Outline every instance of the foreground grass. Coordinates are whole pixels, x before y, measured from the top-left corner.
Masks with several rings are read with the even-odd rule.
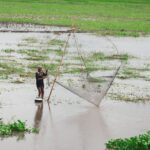
[[[150,12],[150,1],[148,0],[106,0],[108,1],[100,0],[76,0],[78,1],[70,0],[25,0],[27,1],[21,0],[0,0],[0,22],[8,22],[27,23],[44,24],[49,25],[70,26],[73,24],[83,31],[99,31],[100,34],[120,35],[124,36],[128,35],[137,36],[143,34],[149,34],[150,32],[149,24]]]
[[[119,139],[111,140],[106,143],[106,146],[108,150],[149,150],[150,148],[150,132],[147,132],[147,133],[137,136],[129,138],[123,139]]]
[[[28,128],[26,125],[26,123],[20,120],[16,121],[15,121],[11,123],[6,123],[8,124],[1,122],[0,123],[0,136],[10,136],[17,133],[21,132],[25,133],[26,132],[38,133],[38,129],[34,128]]]

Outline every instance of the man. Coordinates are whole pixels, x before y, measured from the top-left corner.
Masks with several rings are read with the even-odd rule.
[[[47,69],[45,73],[42,69],[42,67],[38,67],[36,74],[35,73],[36,79],[36,84],[38,91],[38,97],[43,99],[44,97],[44,80],[47,76],[47,74],[48,70]]]

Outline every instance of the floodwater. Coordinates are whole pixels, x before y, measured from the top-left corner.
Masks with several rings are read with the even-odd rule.
[[[69,91],[58,85],[55,86],[50,102],[50,108],[48,105],[46,100],[41,104],[35,104],[34,100],[37,94],[34,80],[33,82],[21,84],[15,84],[5,81],[0,81],[0,117],[5,122],[18,119],[25,120],[28,126],[39,128],[40,130],[39,134],[21,134],[12,137],[4,138],[0,141],[0,146],[2,150],[13,150],[11,149],[20,150],[18,149],[27,150],[25,149],[34,150],[87,150],[105,150],[105,144],[109,139],[134,136],[148,131],[150,126],[150,102],[140,103],[128,103],[120,101],[114,101],[106,96],[101,103],[99,107],[97,107],[80,98]],[[55,33],[10,33],[6,32],[4,33],[0,32],[0,50],[8,48],[15,49],[35,49],[40,48],[42,49],[50,47],[44,42],[55,37]],[[126,52],[132,55],[139,57],[144,61],[150,57],[149,45],[150,37],[129,38],[127,37],[107,37],[110,39],[116,44],[120,52]],[[106,37],[100,37],[87,33],[76,33],[80,46],[84,52],[89,51],[98,51],[115,53],[114,47],[113,47]],[[138,82],[135,80],[124,81],[120,80],[115,80],[115,83],[120,83],[120,84],[128,82],[133,85],[146,86],[149,88],[149,82],[143,81]],[[40,42],[25,45],[22,40],[30,37],[38,39]],[[73,42],[73,38],[72,36],[69,45],[69,50],[74,51],[76,46]],[[68,37],[66,33],[56,37],[59,39],[64,39]],[[47,98],[51,87],[46,87],[45,97]],[[30,25],[30,30],[33,28]],[[119,88],[118,92],[122,90]],[[132,63],[133,66],[136,62]]]
[[[0,96],[1,100],[1,104],[0,115],[4,121],[9,121],[14,119],[18,119],[27,120],[27,124],[39,128],[40,130],[39,134],[31,134],[19,135],[12,137],[8,138],[4,138],[0,143],[0,145],[3,150],[19,149],[42,150],[40,149],[49,150],[49,149],[56,150],[90,150],[92,149],[97,150],[101,150],[105,149],[105,143],[112,138],[126,137],[136,135],[140,133],[143,133],[149,130],[150,122],[149,113],[150,115],[150,103],[140,104],[129,103],[121,102],[114,102],[110,100],[104,99],[101,104],[99,108],[98,108],[83,100],[79,98],[63,88],[57,85],[53,94],[50,110],[46,101],[42,104],[35,104],[34,99],[36,94],[36,90],[34,86],[30,84],[22,85],[17,85],[15,88],[13,84],[5,84],[2,86],[6,86],[11,89],[11,85],[14,88],[14,92],[7,91]],[[46,95],[48,94],[49,90],[46,90]]]
[[[53,39],[55,39],[66,40],[69,33],[58,34],[52,33],[46,33],[46,31],[60,31],[60,32],[69,30],[69,28],[61,27],[55,27],[32,25],[26,25],[4,24],[0,24],[0,31],[4,30],[9,32],[0,32],[0,49],[8,49],[6,48],[15,49],[43,49],[48,48],[51,46],[46,44],[46,41]],[[82,52],[101,52],[110,53],[114,54],[117,53],[115,48],[112,43],[114,43],[120,53],[127,53],[134,56],[142,58],[150,58],[150,50],[149,52],[150,47],[149,45],[150,37],[122,37],[102,36],[98,36],[94,34],[86,33],[77,33],[75,34],[79,46],[82,50]],[[72,51],[76,51],[76,48],[73,34],[70,38],[69,43],[69,50]],[[30,43],[26,44],[23,40],[29,38],[33,38],[37,40],[37,43]],[[31,31],[31,33],[19,33],[20,29],[22,31]],[[19,31],[16,33],[12,32],[12,33],[9,31],[15,31],[15,30]],[[40,33],[40,31],[45,31],[45,33]],[[37,31],[33,34],[32,31]]]

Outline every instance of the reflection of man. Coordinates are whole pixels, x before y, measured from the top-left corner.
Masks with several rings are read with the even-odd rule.
[[[43,111],[43,102],[42,104],[38,104],[37,107],[37,109],[34,120],[34,126],[35,128],[39,128],[41,122]]]

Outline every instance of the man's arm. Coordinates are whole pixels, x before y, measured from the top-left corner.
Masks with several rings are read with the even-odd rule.
[[[48,74],[48,70],[45,71],[47,72],[43,72],[43,76],[45,76],[45,78]]]

